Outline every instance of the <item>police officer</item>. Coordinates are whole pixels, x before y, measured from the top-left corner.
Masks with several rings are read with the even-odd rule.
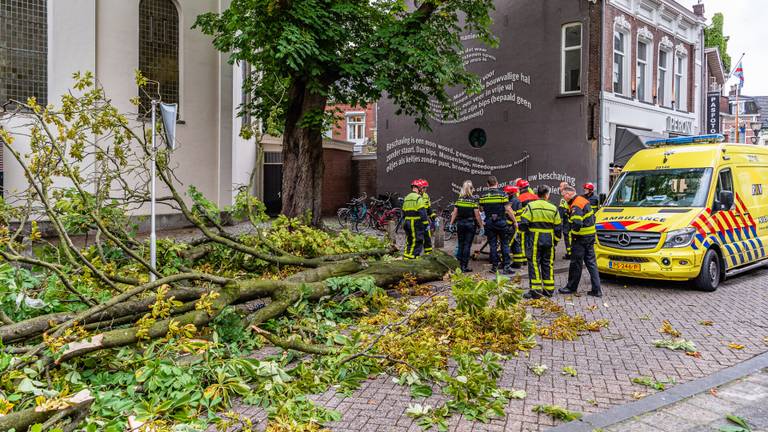
[[[507,196],[499,187],[498,181],[495,176],[489,176],[487,180],[488,189],[480,199],[480,204],[485,214],[485,231],[488,241],[491,266],[491,272],[496,273],[501,263],[504,272],[509,274],[514,273],[510,265],[509,248],[509,241],[507,223],[507,219],[511,220],[514,225],[516,221],[514,213],[512,210]],[[499,257],[499,245],[501,249],[501,260]]]
[[[548,201],[550,190],[548,186],[542,184],[537,190],[538,200],[529,202],[523,211],[519,226],[521,231],[526,233],[525,238],[525,246],[528,257],[528,268],[530,283],[530,290],[523,296],[530,299],[541,298],[542,296],[551,297],[554,292],[554,254],[555,248],[561,236],[561,229],[562,225],[557,207]]]
[[[515,229],[511,241],[510,251],[512,255],[512,268],[517,269],[522,267],[526,261],[521,241],[521,237],[518,229]],[[504,191],[508,196],[511,208],[515,214],[516,220],[520,221],[520,216],[522,212],[522,206],[518,198],[519,190],[516,186],[509,185],[504,187]]]
[[[559,190],[561,197],[560,203],[558,208],[562,221],[562,233],[564,241],[566,248],[566,253],[563,259],[570,260],[571,252],[571,239],[568,214],[569,212],[569,206],[563,195],[565,186],[566,187],[570,185],[566,182],[561,182],[559,186]]]
[[[583,197],[589,201],[591,207],[595,212],[599,207],[599,199],[595,192],[595,184],[587,182],[583,186],[584,192]]]
[[[456,224],[458,241],[458,250],[457,259],[459,260],[461,271],[466,273],[472,271],[469,267],[469,262],[472,243],[475,235],[476,225],[483,229],[483,222],[479,212],[479,207],[478,200],[474,195],[474,188],[471,180],[466,180],[463,184],[460,195],[454,206],[450,221],[451,225]]]
[[[404,214],[404,228],[406,236],[406,245],[403,255],[405,259],[413,259],[421,254],[424,243],[424,232],[426,227],[428,230],[429,221],[426,204],[421,194],[421,190],[423,183],[418,179],[411,182],[411,192],[404,199],[402,207]]]
[[[421,195],[424,201],[426,208],[428,219],[424,232],[424,253],[427,254],[431,253],[433,249],[432,234],[432,226],[437,216],[437,215],[431,205],[431,200],[426,191],[429,186],[428,180],[423,179],[418,179],[421,185]]]
[[[594,248],[596,232],[594,211],[586,197],[576,195],[576,190],[569,186],[564,189],[564,196],[569,205],[569,216],[572,235],[572,254],[567,285],[558,291],[567,294],[576,293],[584,264],[590,275],[592,289],[586,294],[597,297],[602,297],[600,279],[596,261],[596,257]]]

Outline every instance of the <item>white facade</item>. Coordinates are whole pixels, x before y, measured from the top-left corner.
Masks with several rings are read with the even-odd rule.
[[[179,14],[179,121],[176,132],[177,148],[173,155],[177,176],[184,185],[179,188],[184,191],[188,185],[194,185],[220,208],[231,204],[238,185],[246,184],[256,161],[256,146],[253,141],[239,138],[240,120],[235,113],[241,99],[240,84],[242,79],[239,67],[228,64],[228,55],[214,50],[211,38],[192,28],[197,16],[206,12],[223,10],[229,5],[227,0],[174,1]],[[48,102],[56,105],[62,96],[72,86],[72,74],[77,71],[92,71],[120,112],[136,112],[129,100],[138,95],[133,72],[139,68],[139,0],[48,0]],[[6,150],[4,173],[5,190],[10,193],[24,187],[25,183],[20,167]],[[6,122],[3,126],[12,131],[14,126]],[[159,212],[167,211],[160,205]]]
[[[607,0],[606,5],[615,7],[620,13],[613,19],[604,23],[604,31],[611,37],[606,37],[606,41],[613,40],[615,45],[614,32],[625,36],[618,40],[626,39],[625,51],[615,58],[613,44],[604,47],[605,57],[603,63],[605,67],[611,66],[612,75],[605,78],[613,91],[604,86],[601,93],[601,145],[599,150],[598,187],[600,192],[607,193],[609,189],[610,167],[614,157],[615,141],[617,128],[627,128],[640,130],[659,135],[690,135],[699,134],[706,111],[704,106],[706,86],[702,86],[703,66],[703,20],[672,0]],[[624,74],[619,76],[615,75],[617,61],[622,63]],[[660,61],[661,51],[667,53],[666,65],[662,66]],[[643,56],[638,56],[638,49],[649,47]],[[686,79],[684,86],[677,86],[678,79]],[[631,23],[623,14],[629,15],[636,20]],[[665,79],[661,79],[660,68],[664,69]],[[694,70],[688,70],[689,65],[693,65]],[[642,78],[639,73],[642,68],[644,72]],[[693,56],[693,62],[689,61],[688,56]],[[693,80],[692,86],[687,80]]]

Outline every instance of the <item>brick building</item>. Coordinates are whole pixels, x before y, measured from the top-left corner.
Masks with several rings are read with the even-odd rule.
[[[562,180],[578,186],[587,181],[596,182],[600,193],[607,193],[612,175],[651,138],[698,134],[704,129],[706,97],[703,36],[704,10],[701,4],[691,11],[673,0],[575,0],[552,2],[533,2],[526,0],[496,1],[492,27],[499,40],[499,48],[484,47],[469,34],[463,35],[467,67],[478,75],[484,90],[478,95],[467,95],[460,90],[450,92],[460,113],[457,118],[444,118],[440,112],[430,113],[432,132],[418,130],[412,120],[395,115],[399,108],[388,101],[380,101],[378,179],[380,192],[401,190],[410,177],[425,177],[440,180],[430,185],[436,196],[454,193],[463,179],[472,179],[478,186],[489,173],[505,181],[519,177],[556,187]]]
[[[601,148],[597,155],[600,160],[598,174],[600,191],[608,190],[610,177],[606,175],[611,167],[620,167],[650,138],[698,134],[703,130],[706,85],[702,85],[704,74],[703,34],[704,16],[703,5],[697,5],[695,12],[687,9],[672,0],[657,1],[643,0],[606,0],[604,5],[602,99]]]
[[[347,141],[354,143],[354,153],[365,153],[368,148],[375,147],[377,128],[377,103],[371,102],[367,106],[363,107],[340,104],[328,106],[326,110],[334,112],[337,121],[332,129],[328,133],[329,138]]]
[[[728,96],[722,97],[721,112],[721,131],[726,136],[726,141],[750,144],[758,144],[760,131],[763,127],[763,119],[768,113],[760,111],[761,105],[757,102],[762,102],[762,97],[754,97],[740,94],[737,98],[738,85],[734,85],[730,88]],[[738,135],[737,132],[737,108],[738,110]]]

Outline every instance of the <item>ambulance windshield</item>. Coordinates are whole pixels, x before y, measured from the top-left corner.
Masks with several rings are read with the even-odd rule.
[[[616,207],[704,207],[707,199],[712,172],[712,168],[687,168],[685,169],[673,169],[646,171],[625,172],[619,179],[605,205]]]

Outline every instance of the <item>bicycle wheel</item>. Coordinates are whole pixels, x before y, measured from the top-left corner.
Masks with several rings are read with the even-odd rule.
[[[349,226],[350,220],[350,209],[345,207],[344,207],[337,210],[337,219],[341,228],[346,228]]]

